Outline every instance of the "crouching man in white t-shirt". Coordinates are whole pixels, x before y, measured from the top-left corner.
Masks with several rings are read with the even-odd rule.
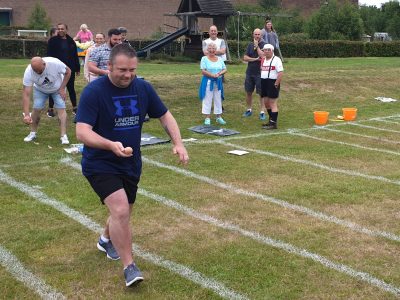
[[[65,102],[66,94],[65,89],[71,74],[71,70],[62,62],[59,59],[51,57],[33,57],[31,60],[31,64],[25,70],[23,81],[23,122],[30,125],[31,131],[28,136],[24,138],[24,142],[30,142],[36,138],[41,112],[44,108],[48,98],[51,95],[54,100],[54,107],[57,111],[58,117],[60,122],[61,144],[70,144],[66,132],[66,122],[67,118]],[[30,96],[33,88],[33,109],[31,116],[29,112],[30,104]]]

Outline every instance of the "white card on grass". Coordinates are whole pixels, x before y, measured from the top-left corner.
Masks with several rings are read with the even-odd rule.
[[[232,151],[228,151],[227,153],[241,156],[242,155],[248,154],[249,153],[248,151],[238,150],[230,150]]]

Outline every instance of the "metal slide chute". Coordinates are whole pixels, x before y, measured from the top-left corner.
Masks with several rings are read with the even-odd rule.
[[[172,42],[181,36],[189,33],[189,28],[184,27],[180,29],[156,41],[150,44],[138,51],[137,52],[137,56],[140,57],[146,57],[153,51],[155,51],[168,44]]]

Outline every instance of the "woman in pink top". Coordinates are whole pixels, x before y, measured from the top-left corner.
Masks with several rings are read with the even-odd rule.
[[[86,24],[82,24],[80,27],[80,30],[73,39],[76,41],[80,41],[80,43],[84,43],[88,42],[93,41],[93,35]]]

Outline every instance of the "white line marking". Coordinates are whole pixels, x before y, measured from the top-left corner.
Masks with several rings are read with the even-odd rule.
[[[299,159],[283,155],[277,154],[272,152],[260,150],[249,148],[234,144],[228,143],[219,140],[219,144],[232,147],[236,149],[239,149],[263,155],[269,156],[283,160],[292,162],[306,165],[325,170],[330,172],[343,174],[351,176],[364,178],[370,180],[380,181],[391,184],[400,185],[400,181],[391,179],[381,176],[364,174],[359,172],[336,168],[314,162],[309,160]]]
[[[362,146],[362,145],[344,142],[329,139],[312,136],[310,135],[297,132],[292,132],[289,134],[293,135],[303,137],[320,141],[338,144],[342,145],[349,146],[361,149],[379,152],[399,156],[400,152],[393,151],[389,150],[371,147]]]
[[[359,280],[364,281],[381,289],[396,295],[400,295],[400,288],[398,288],[364,272],[358,271],[348,266],[334,262],[318,254],[310,252],[287,243],[263,235],[257,232],[246,230],[237,225],[219,220],[211,216],[201,213],[168,198],[149,192],[139,187],[138,192],[143,195],[158,202],[182,212],[192,217],[213,225],[230,231],[235,232],[269,246],[271,246],[305,258],[310,259],[325,266],[326,267],[348,275]]]
[[[390,143],[395,144],[400,144],[400,142],[386,139],[379,137],[374,136],[366,135],[350,132],[345,131],[336,129],[328,128],[324,127],[326,128],[319,128],[322,130],[330,131],[348,135],[357,136],[369,139],[376,140],[380,142]]]
[[[19,281],[32,290],[37,294],[43,299],[66,299],[63,294],[58,292],[54,289],[48,285],[40,278],[36,276],[25,268],[19,260],[10,252],[6,249],[0,245],[0,264]]]
[[[390,240],[400,242],[400,236],[395,235],[395,234],[382,231],[378,231],[369,229],[352,222],[340,219],[306,207],[294,204],[275,198],[261,194],[245,190],[232,185],[215,180],[178,167],[167,165],[163,163],[149,159],[142,156],[143,162],[162,168],[170,170],[188,177],[194,178],[212,185],[226,190],[230,192],[254,198],[281,206],[285,208],[300,212],[317,219],[336,224],[367,235],[377,237],[383,237]]]
[[[372,126],[366,125],[355,123],[348,123],[348,125],[357,126],[359,127],[372,129],[382,131],[396,133],[400,133],[400,131],[388,129]]]
[[[400,122],[391,121],[381,118],[373,118],[369,120],[373,121],[384,122],[384,123],[395,124],[399,125],[400,123]]]
[[[185,266],[163,258],[162,257],[151,253],[144,250],[140,247],[133,244],[133,250],[136,256],[138,256],[156,265],[164,267],[171,271],[176,273],[185,278],[205,288],[213,291],[220,296],[227,299],[246,299],[248,298],[234,291],[229,289],[217,281],[191,269]],[[83,214],[54,199],[49,197],[44,193],[30,186],[15,180],[0,170],[0,181],[4,182],[13,187],[44,204],[50,206],[89,229],[99,234],[102,234],[102,227]],[[80,165],[71,161],[71,159],[67,158],[62,160],[63,163],[67,164],[76,169],[80,169]]]

